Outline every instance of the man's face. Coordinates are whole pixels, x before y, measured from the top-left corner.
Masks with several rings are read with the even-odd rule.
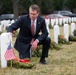
[[[30,7],[29,11],[29,15],[31,20],[35,20],[38,16],[39,14],[40,13],[35,10],[32,10]]]

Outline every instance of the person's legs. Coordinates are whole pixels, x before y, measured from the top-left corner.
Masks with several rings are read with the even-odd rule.
[[[48,57],[48,53],[50,46],[51,40],[48,36],[45,40],[39,42],[39,45],[42,45],[43,49],[42,47],[42,55],[40,61],[42,61],[42,60],[45,61],[45,57]],[[45,62],[43,62],[43,63],[44,63]]]
[[[23,54],[19,53],[20,60],[21,59],[29,58],[30,60],[30,45],[29,47]]]
[[[46,64],[45,59],[45,57],[48,57],[48,53],[50,46],[51,40],[48,36],[45,40],[39,42],[38,45],[42,45],[42,53],[41,60],[40,58],[41,63]],[[32,46],[29,46],[27,50],[22,54],[19,53],[20,60],[21,59],[30,58],[30,47]]]

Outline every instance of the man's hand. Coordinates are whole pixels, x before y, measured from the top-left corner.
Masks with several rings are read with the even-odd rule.
[[[38,42],[36,39],[32,44],[32,49],[35,50],[37,48]]]

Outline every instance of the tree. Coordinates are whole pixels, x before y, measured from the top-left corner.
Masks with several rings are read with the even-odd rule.
[[[13,19],[17,19],[18,17],[18,1],[16,0],[12,0],[13,4],[13,11],[15,18]]]
[[[13,13],[12,1],[10,0],[0,0],[0,14],[5,14],[8,13],[6,14]]]
[[[49,8],[50,10],[51,8],[51,1],[53,0],[45,0],[47,1],[43,0],[20,0],[19,3],[19,10],[22,12],[28,12],[29,6],[32,4],[36,4],[40,7],[41,11],[41,14],[45,14],[50,12]],[[23,11],[22,9],[23,7]],[[46,10],[46,11],[45,12],[45,10]],[[20,14],[21,14],[21,13],[20,12]]]
[[[64,9],[71,10],[69,11],[76,12],[76,0],[64,0],[64,4],[62,5],[64,5]]]
[[[54,10],[62,10],[63,4],[63,0],[54,0],[53,3]]]
[[[18,13],[20,15],[28,13],[29,6],[32,4],[36,4],[40,7],[41,13],[42,14],[48,14],[54,11],[55,10],[60,10],[65,9],[73,11],[71,12],[76,12],[76,3],[75,5],[76,1],[76,0],[0,0],[0,14],[10,13],[14,13],[15,15],[15,19],[18,18]]]

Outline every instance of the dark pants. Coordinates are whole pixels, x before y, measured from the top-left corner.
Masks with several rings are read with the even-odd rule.
[[[39,42],[38,45],[42,45],[42,56],[41,57],[43,58],[48,57],[48,53],[50,46],[51,40],[48,36],[45,40]],[[19,54],[20,59],[26,58],[30,58],[30,48],[32,46],[29,46],[28,51],[27,49],[26,53],[22,54]],[[27,56],[28,54],[29,56]]]
[[[42,45],[42,56],[40,57],[46,58],[44,57],[48,57],[48,53],[50,46],[51,40],[48,36],[46,39],[40,42],[39,41],[39,45]]]

